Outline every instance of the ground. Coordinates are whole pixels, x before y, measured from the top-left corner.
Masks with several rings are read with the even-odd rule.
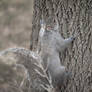
[[[33,6],[33,0],[0,0],[0,51],[1,51],[7,48],[14,47],[22,47],[29,48],[30,41],[30,37],[32,24],[32,20]]]

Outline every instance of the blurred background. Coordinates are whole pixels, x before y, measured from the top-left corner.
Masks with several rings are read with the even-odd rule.
[[[13,47],[22,47],[29,48],[30,41],[30,37],[32,24],[32,20],[33,6],[33,0],[0,0],[0,51],[3,51],[1,50]]]

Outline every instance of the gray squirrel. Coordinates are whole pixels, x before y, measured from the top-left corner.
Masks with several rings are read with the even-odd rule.
[[[52,78],[52,82],[55,87],[57,86],[59,87],[63,85],[64,81],[68,79],[69,76],[70,78],[70,74],[66,69],[66,67],[61,64],[59,56],[59,52],[63,52],[66,48],[68,48],[69,45],[74,41],[75,37],[72,36],[72,37],[65,39],[62,37],[61,36],[59,32],[59,25],[57,21],[56,20],[56,24],[53,26],[49,25],[49,24],[44,22],[44,20],[42,20],[41,23],[41,28],[39,34],[39,40],[40,48],[41,52],[40,50],[40,55],[42,59],[43,66],[47,69],[47,73],[51,73],[50,74]]]

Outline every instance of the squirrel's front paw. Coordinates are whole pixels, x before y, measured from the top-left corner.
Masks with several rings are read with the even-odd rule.
[[[71,41],[74,41],[75,39],[75,37],[73,35],[71,38]]]

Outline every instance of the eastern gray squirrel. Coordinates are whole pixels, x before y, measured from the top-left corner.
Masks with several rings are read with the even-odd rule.
[[[74,41],[75,37],[73,37],[73,36],[66,39],[65,39],[62,37],[61,36],[59,32],[59,30],[58,26],[59,28],[57,20],[56,23],[53,27],[50,27],[52,26],[46,23],[42,20],[41,24],[41,28],[39,33],[39,37],[40,49],[41,50],[40,53],[42,60],[42,62],[45,68],[47,68],[47,73],[49,72],[52,78],[53,85],[56,87],[57,86],[62,86],[65,80],[67,80],[70,75],[70,74],[67,70],[66,72],[66,67],[61,64],[59,56],[59,52],[62,52]]]

